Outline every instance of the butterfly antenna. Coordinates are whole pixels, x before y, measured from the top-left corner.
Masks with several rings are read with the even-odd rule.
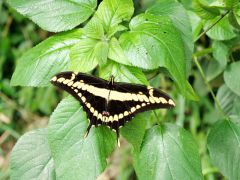
[[[84,136],[85,139],[88,135],[92,125],[91,122],[88,127]]]

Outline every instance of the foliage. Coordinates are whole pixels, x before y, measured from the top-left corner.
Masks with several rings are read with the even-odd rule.
[[[240,166],[239,162],[240,132],[240,107],[239,103],[240,87],[238,79],[240,70],[239,55],[240,3],[236,0],[192,0],[183,0],[179,2],[172,0],[148,0],[142,1],[122,0],[103,0],[98,5],[96,0],[71,1],[65,0],[61,2],[54,0],[49,4],[44,1],[37,1],[31,0],[25,1],[9,0],[7,4],[14,9],[9,16],[4,3],[5,21],[1,24],[7,24],[8,17],[21,18],[20,22],[25,21],[18,13],[30,19],[41,28],[32,28],[29,34],[35,37],[36,46],[23,53],[31,44],[19,52],[21,42],[25,42],[22,36],[17,38],[12,34],[8,36],[5,31],[1,31],[0,66],[3,79],[0,83],[2,92],[1,96],[23,104],[25,109],[38,113],[49,114],[59,97],[49,83],[50,78],[58,72],[68,70],[87,72],[106,79],[112,74],[116,76],[116,80],[135,83],[148,84],[168,92],[174,97],[177,105],[175,109],[167,111],[160,110],[140,114],[122,128],[120,133],[128,143],[121,148],[128,152],[124,155],[132,158],[129,164],[123,162],[119,177],[129,179],[135,172],[138,179],[215,179],[220,178],[239,179]],[[84,179],[96,179],[112,163],[106,160],[112,153],[116,146],[116,140],[114,135],[109,129],[102,127],[92,129],[87,139],[82,139],[87,126],[87,120],[85,114],[77,101],[71,97],[67,97],[60,102],[51,116],[47,127],[29,132],[19,139],[11,154],[10,174],[12,179]],[[16,60],[21,54],[11,79],[11,86],[31,86],[22,88],[18,94],[18,88],[10,86],[4,68],[11,57]],[[53,32],[60,32],[45,39],[46,35],[42,39],[36,38],[35,29]],[[1,131],[15,132],[13,120],[10,124],[4,123]],[[0,102],[0,109],[9,117],[14,114],[6,111],[7,104]],[[12,133],[15,138],[19,137],[18,133]],[[10,62],[13,66],[16,62]]]

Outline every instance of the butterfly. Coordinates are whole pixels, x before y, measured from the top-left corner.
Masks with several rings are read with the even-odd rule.
[[[51,83],[56,86],[66,91],[76,98],[80,103],[85,111],[90,122],[87,128],[85,136],[86,138],[92,126],[104,125],[110,128],[116,132],[118,146],[120,146],[119,137],[119,128],[125,125],[125,123],[129,121],[138,113],[145,111],[161,108],[170,108],[175,106],[174,101],[166,94],[158,89],[148,86],[138,84],[134,84],[121,82],[115,82],[113,76],[110,77],[109,81],[99,78],[83,73],[77,73],[69,71],[70,72],[62,72],[57,74],[51,79]]]

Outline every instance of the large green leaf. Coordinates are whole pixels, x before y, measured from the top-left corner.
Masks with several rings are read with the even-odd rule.
[[[159,126],[155,126],[146,132],[145,136],[140,153],[134,155],[134,164],[137,175],[140,180],[150,179],[152,180],[156,179],[160,180],[189,179],[203,179],[201,171],[200,157],[199,157],[197,145],[191,135],[185,130],[175,125],[169,123]]]
[[[10,161],[11,173],[11,180],[25,180],[29,179],[42,180],[54,180],[56,179],[55,175],[54,162],[51,156],[50,150],[48,144],[47,136],[48,130],[46,129],[38,129],[40,130],[35,130],[27,133],[20,138],[14,147],[11,153]]]
[[[103,26],[101,22],[98,17],[94,16],[87,24],[83,29],[84,34],[88,37],[95,39],[100,39],[100,40],[104,38],[104,31]]]
[[[234,29],[230,24],[226,15],[223,19],[222,19],[213,27],[206,33],[209,37],[215,40],[228,40],[232,39],[238,35],[234,32]],[[219,19],[219,16],[215,18],[206,22],[204,28],[205,31],[208,28]]]
[[[68,32],[55,35],[42,42],[24,54],[19,60],[15,71],[11,80],[11,85],[32,86],[45,86],[49,84],[49,80],[53,77],[52,76],[61,71],[66,70],[69,60],[69,56],[70,48],[79,41],[82,35],[82,30],[76,30],[74,31]]]
[[[178,29],[181,36],[184,42],[185,58],[186,59],[187,71],[188,75],[190,72],[192,55],[193,51],[194,44],[193,41],[191,26],[187,13],[183,6],[181,4],[174,1],[165,0],[158,3],[157,3],[152,7],[145,12],[155,15],[162,16],[169,16],[172,21],[176,29]]]
[[[140,114],[136,116],[133,120],[128,123],[120,130],[121,135],[126,138],[127,141],[132,144],[133,147],[135,152],[139,152],[145,132],[147,122],[150,118],[149,113],[143,113],[145,114]]]
[[[103,0],[99,6],[97,12],[96,11],[96,16],[100,19],[101,19],[103,26],[108,35],[109,35],[113,34],[116,28],[120,23],[124,21],[128,21],[131,17],[134,11],[133,4],[132,0]]]
[[[107,42],[93,39],[89,38],[85,38],[87,39],[83,39],[72,48],[71,51],[70,55],[71,59],[69,69],[76,71],[84,72],[88,72],[94,69],[98,64],[99,63],[104,63],[107,61],[108,49],[109,46]]]
[[[212,128],[208,136],[208,141],[207,145],[210,155],[212,161],[214,165],[218,167],[221,172],[225,176],[229,179],[231,180],[235,180],[239,179],[240,175],[240,163],[239,165],[240,159],[240,126],[237,124],[229,120],[223,120],[218,122],[217,122]]]
[[[163,16],[157,16],[149,14],[141,14],[132,19],[130,26],[131,31],[126,33],[122,34],[119,41],[128,59],[133,65],[146,69],[157,69],[159,66],[164,67],[169,71],[172,77],[175,81],[184,95],[186,94],[186,67],[184,46],[183,41],[179,32],[174,26],[170,18]]]
[[[239,81],[240,73],[240,61],[232,63],[226,68],[226,70],[224,72],[224,79],[227,86],[235,93],[240,96],[240,85]]]
[[[143,84],[147,85],[148,83],[148,82],[144,74],[140,69],[135,67],[122,65],[117,63],[113,61],[107,61],[109,62],[105,65],[101,67],[100,72],[100,76],[105,79],[107,79],[112,75],[114,76],[116,81],[121,82],[127,82],[132,83]]]
[[[60,1],[56,0],[46,0],[42,1],[36,0],[9,0],[8,3],[20,13],[25,16],[29,18],[38,25],[45,30],[54,32],[65,31],[73,28],[88,19],[93,12],[97,4],[97,0],[83,0],[79,1],[75,0],[64,0]]]
[[[125,55],[122,48],[121,47],[118,40],[114,37],[112,38],[111,39],[109,43],[109,49],[108,58],[122,64],[127,65],[131,65],[131,64]]]
[[[84,135],[86,131],[88,124],[85,112],[82,109],[79,104],[79,102],[72,97],[68,97],[61,102],[56,109],[52,115],[50,119],[49,130],[49,136],[48,136],[50,147],[55,164],[56,171],[56,175],[58,180],[75,179],[83,179],[95,180],[98,175],[104,170],[107,164],[106,159],[110,154],[113,150],[116,141],[115,134],[107,128],[102,126],[96,128],[92,128],[87,138],[84,140]]]

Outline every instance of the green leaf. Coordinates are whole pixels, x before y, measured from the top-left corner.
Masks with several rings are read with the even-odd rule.
[[[220,66],[225,68],[228,60],[229,54],[229,49],[223,42],[219,41],[214,41],[212,45],[213,51],[213,56],[217,61],[220,65]]]
[[[58,106],[52,115],[50,119],[49,130],[48,138],[50,147],[55,164],[56,174],[58,180],[75,179],[82,179],[83,177],[89,179],[96,179],[99,174],[106,168],[107,164],[106,159],[110,154],[113,150],[116,143],[115,133],[111,132],[108,128],[102,126],[96,128],[92,128],[87,138],[84,140],[84,135],[86,131],[88,124],[85,112],[82,109],[79,104],[79,102],[70,96],[62,101]]]
[[[147,117],[151,117],[149,115],[149,113],[143,113],[145,114],[140,114],[138,115],[124,126],[120,131],[124,138],[125,137],[128,142],[132,144],[133,147],[135,152],[139,152],[143,139],[145,132],[147,122],[149,118],[145,118]]]
[[[56,32],[65,31],[73,28],[77,26],[81,23],[88,19],[93,12],[97,4],[97,0],[83,0],[79,1],[75,0],[64,0],[60,1],[56,0],[47,1],[29,0],[8,0],[9,4],[18,11],[18,12],[27,17],[37,24],[42,28],[47,31]]]
[[[75,44],[80,41],[82,34],[82,30],[81,29],[68,32],[55,35],[42,42],[24,54],[18,61],[17,66],[12,77],[11,81],[11,85],[32,86],[45,86],[49,85],[49,80],[58,72],[66,70],[69,60],[69,56],[70,48]]]
[[[119,41],[129,61],[135,66],[140,67],[146,69],[156,69],[160,66],[161,67],[165,67],[169,72],[183,94],[186,95],[186,67],[184,45],[181,36],[179,32],[174,26],[170,18],[163,16],[164,17],[147,14],[142,14],[137,16],[131,20],[130,26],[131,32],[123,33],[120,38]]]
[[[213,27],[206,33],[209,37],[215,40],[228,40],[232,39],[238,35],[234,32],[234,29],[230,24],[226,15],[223,19],[222,19]],[[213,24],[219,19],[219,16],[215,18],[206,22],[204,27],[204,31],[205,30],[211,26]]]
[[[229,22],[234,28],[239,29],[240,29],[240,26],[238,22],[237,15],[235,15],[234,11],[230,11],[228,16]]]
[[[198,101],[199,99],[198,95],[196,94],[193,88],[189,82],[188,81],[186,85],[187,91],[186,90],[187,94],[186,92],[186,98],[187,98],[194,101]]]
[[[109,62],[105,65],[101,67],[100,72],[100,77],[107,79],[112,75],[114,76],[116,81],[121,82],[128,82],[132,83],[143,84],[147,85],[148,83],[148,82],[144,74],[140,69],[135,67],[122,65],[114,62],[115,61],[107,61]]]
[[[206,63],[206,72],[205,72],[207,80],[210,81],[217,77],[219,75],[224,71],[225,67],[221,66],[216,60],[212,59],[212,60]]]
[[[240,126],[233,122],[229,120],[223,120],[218,122],[217,122],[212,128],[208,136],[207,145],[210,155],[210,157],[214,165],[218,167],[222,174],[228,178],[233,180],[235,179],[239,179],[240,175],[240,163],[239,165],[240,159]]]
[[[107,33],[108,34],[112,34],[113,30],[111,29],[115,29],[118,25],[119,24],[124,21],[128,21],[131,17],[134,11],[133,4],[132,0],[103,0],[99,6],[95,15],[101,20],[104,28]]]
[[[234,11],[231,11],[229,16],[231,17],[228,19],[232,20],[230,21],[233,26],[239,29],[240,29],[240,4],[239,4],[232,10]]]
[[[145,135],[141,149],[140,153],[134,155],[134,165],[137,175],[140,180],[149,179],[153,180],[156,179],[160,180],[171,179],[196,179],[203,179],[201,171],[200,157],[199,157],[197,145],[191,135],[185,130],[175,125],[167,123],[161,126],[155,126],[148,130]]]
[[[131,64],[125,55],[122,48],[121,47],[118,40],[114,37],[113,36],[109,43],[109,49],[108,58],[115,61],[116,62],[126,65],[131,65]]]
[[[231,10],[231,9],[239,4],[239,0],[225,0],[226,7]]]
[[[239,81],[240,73],[240,61],[232,63],[226,68],[226,70],[224,72],[224,80],[227,86],[235,93],[240,96],[240,85]]]
[[[193,49],[194,46],[191,27],[190,20],[186,11],[183,6],[179,3],[174,1],[164,0],[157,3],[152,7],[145,12],[147,13],[159,16],[167,16],[172,20],[174,27],[178,30],[181,37],[184,42],[185,58],[186,59],[187,73],[188,74],[190,73]]]
[[[194,12],[196,12],[201,18],[206,19],[211,19],[216,17],[216,16],[220,15],[220,12],[218,8],[214,7],[212,7],[208,4],[206,4],[206,1],[200,0],[194,0],[193,2],[193,6]]]
[[[43,180],[41,179],[48,180],[54,180],[56,179],[55,175],[54,162],[51,156],[50,150],[48,145],[47,134],[48,132],[46,128],[32,131],[25,134],[20,138],[14,147],[11,153],[10,161],[11,173],[11,180],[23,180],[30,179]]]
[[[192,28],[192,32],[194,41],[196,41],[201,31],[203,26],[203,22],[199,16],[195,13],[192,11],[188,11],[188,15],[191,23]]]
[[[100,40],[104,38],[104,31],[103,26],[100,20],[95,16],[87,23],[87,24],[83,29],[84,34],[88,37],[95,39],[100,39]]]
[[[71,59],[69,69],[76,71],[84,72],[88,72],[94,69],[98,64],[99,63],[104,63],[107,61],[108,49],[108,43],[104,41],[101,41],[89,38],[85,38],[87,39],[83,39],[78,43],[74,46],[72,48],[70,53],[70,57]]]
[[[238,106],[240,98],[234,93],[224,84],[218,90],[216,97],[224,113],[229,116],[232,115],[239,115],[240,117],[240,110]]]

